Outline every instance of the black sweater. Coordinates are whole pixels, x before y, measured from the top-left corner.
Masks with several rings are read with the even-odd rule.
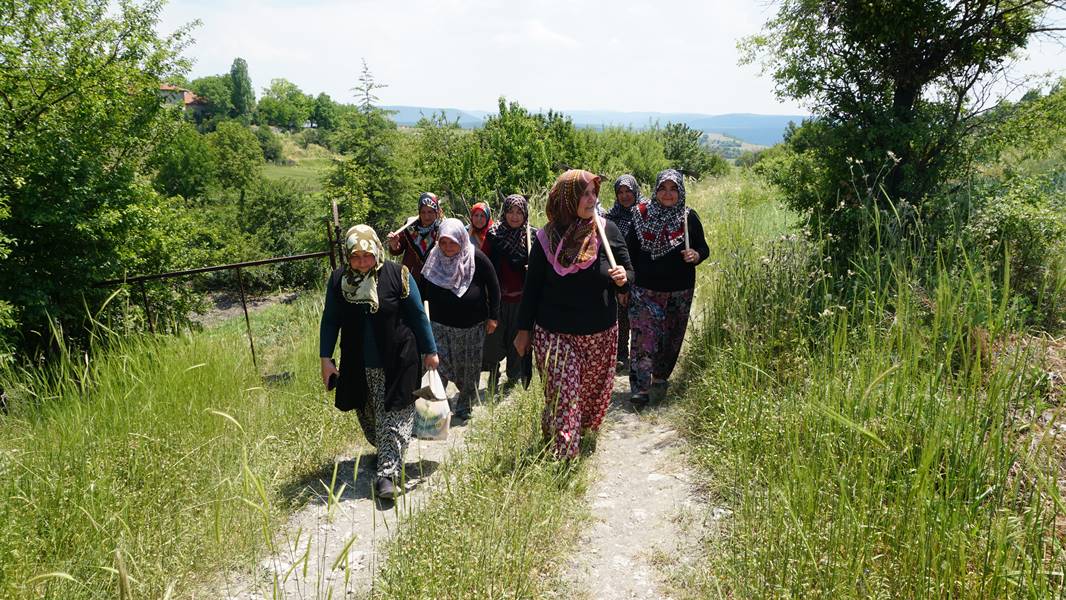
[[[654,291],[671,292],[693,289],[695,285],[695,266],[709,257],[709,250],[700,219],[694,210],[688,212],[688,223],[691,248],[699,254],[699,261],[693,264],[687,263],[682,259],[683,243],[677,246],[657,260],[652,260],[651,253],[642,249],[636,229],[631,230],[626,240],[636,273],[634,285]]]
[[[598,262],[580,271],[564,276],[558,275],[549,263],[539,240],[534,240],[518,318],[518,330],[532,330],[535,324],[551,332],[578,335],[589,335],[607,330],[616,323],[617,315],[616,293],[628,291],[628,285],[618,288],[608,274],[610,265],[602,244],[599,250]],[[613,222],[607,221],[605,232],[618,265],[626,268],[627,280],[632,281],[633,273],[629,255],[620,232]]]
[[[475,248],[475,271],[471,284],[462,297],[456,296],[452,290],[440,287],[424,278],[420,288],[422,299],[428,301],[430,306],[430,316],[432,321],[444,325],[457,328],[468,328],[483,322],[487,319],[499,320],[501,294],[497,276],[490,260],[481,250]]]

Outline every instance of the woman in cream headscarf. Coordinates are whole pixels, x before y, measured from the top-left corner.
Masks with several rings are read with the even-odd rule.
[[[617,227],[596,214],[600,178],[588,171],[569,170],[558,177],[550,192],[547,207],[547,225],[539,231],[534,241],[518,317],[518,332],[513,344],[522,356],[533,346],[537,367],[545,384],[546,404],[542,419],[542,430],[552,439],[554,453],[561,458],[577,457],[582,436],[597,430],[608,408],[616,365],[617,339],[617,293],[627,291],[632,272],[624,241]],[[618,265],[612,268],[593,219],[603,228]]]
[[[368,225],[358,225],[348,230],[345,241],[348,263],[334,271],[329,281],[320,328],[320,351],[322,380],[327,389],[336,384],[335,406],[342,411],[355,409],[366,440],[377,448],[377,477],[374,487],[377,496],[388,499],[403,491],[402,478],[403,455],[411,437],[414,415],[414,390],[419,387],[420,367],[436,368],[439,362],[435,343],[414,278],[407,267],[384,260],[384,249],[376,233]],[[339,332],[341,336],[342,370],[338,370],[332,359]]]

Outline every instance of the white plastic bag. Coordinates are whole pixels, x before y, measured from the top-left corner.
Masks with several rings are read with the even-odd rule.
[[[447,440],[450,424],[451,412],[442,381],[436,369],[430,369],[423,375],[421,388],[415,392],[415,415],[413,431],[416,438],[428,440]]]
[[[447,399],[444,386],[437,369],[429,369],[423,374],[420,388],[414,392],[414,395],[419,398],[438,401]]]

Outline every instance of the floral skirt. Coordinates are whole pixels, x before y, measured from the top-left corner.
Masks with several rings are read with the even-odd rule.
[[[617,347],[617,324],[604,331],[587,335],[575,335],[550,332],[538,326],[535,329],[533,342],[536,364],[544,384],[546,402],[542,418],[542,429],[546,437],[552,438],[554,454],[560,458],[574,458],[578,454],[581,435],[588,430],[595,431],[600,426],[608,408],[614,383]]]

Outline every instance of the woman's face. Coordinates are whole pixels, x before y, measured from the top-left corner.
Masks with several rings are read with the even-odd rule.
[[[419,210],[419,219],[421,227],[428,227],[437,219],[438,215],[436,210],[429,206],[421,206]]]
[[[479,230],[485,228],[487,224],[487,217],[483,211],[478,210],[472,213],[471,218],[471,223],[473,224],[474,228]]]
[[[659,203],[665,207],[671,207],[677,204],[679,199],[678,188],[675,182],[666,179],[658,188],[656,192],[656,197]]]
[[[585,190],[580,198],[577,209],[577,214],[578,218],[585,219],[591,218],[595,211],[595,207],[598,202],[598,191],[595,185],[590,184],[586,186]]]
[[[356,250],[351,253],[349,257],[349,262],[351,267],[359,272],[364,274],[370,271],[376,264],[376,258],[372,253]]]
[[[616,189],[616,201],[624,207],[629,208],[635,203],[635,194],[627,187],[622,186]]]
[[[505,214],[505,218],[508,226],[511,228],[518,228],[525,222],[525,216],[522,210],[517,206],[511,206]]]
[[[442,252],[448,257],[453,257],[460,252],[460,244],[448,237],[441,237],[438,242]]]

